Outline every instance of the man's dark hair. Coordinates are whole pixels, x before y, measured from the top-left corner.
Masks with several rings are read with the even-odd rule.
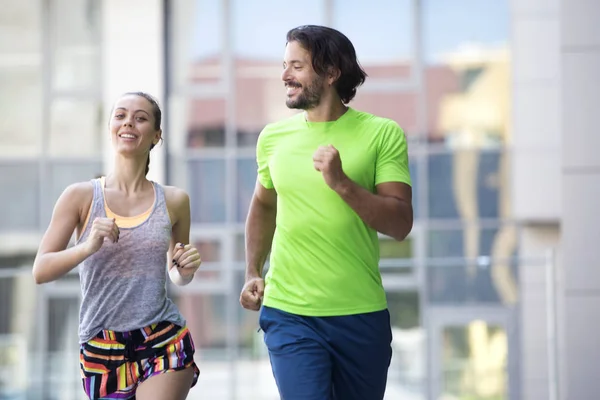
[[[314,25],[304,25],[292,29],[287,33],[286,40],[286,44],[293,41],[297,41],[302,47],[311,53],[312,65],[316,73],[322,76],[326,74],[330,68],[334,68],[339,69],[340,75],[334,85],[343,103],[347,104],[355,97],[357,88],[365,82],[367,75],[358,62],[354,47],[350,40],[342,33],[334,29],[322,26]]]

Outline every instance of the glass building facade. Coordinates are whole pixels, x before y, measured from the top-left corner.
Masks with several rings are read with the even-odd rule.
[[[323,24],[339,29],[351,39],[369,77],[350,106],[398,121],[408,137],[416,223],[411,235],[401,243],[381,236],[381,270],[388,297],[394,336],[394,355],[389,374],[388,399],[518,399],[520,390],[518,313],[520,298],[518,260],[521,229],[511,211],[511,90],[510,13],[508,1],[358,0],[306,0],[299,4],[262,0],[164,0],[160,10],[164,32],[164,183],[186,188],[192,199],[192,240],[203,256],[203,266],[190,286],[168,288],[187,319],[197,346],[202,379],[189,398],[276,399],[276,392],[255,313],[242,310],[237,301],[244,277],[244,222],[256,179],[255,146],[259,132],[268,123],[288,116],[280,74],[287,29],[303,24]],[[102,31],[112,29],[100,0],[14,0],[0,15],[0,234],[4,243],[0,245],[0,397],[26,393],[32,399],[81,399],[76,335],[79,289],[76,273],[54,283],[35,288],[29,273],[39,236],[48,224],[55,199],[69,183],[93,178],[105,171],[107,105],[103,100],[103,69],[110,50],[102,45]],[[144,10],[125,6],[132,18],[144,18]],[[135,58],[135,35],[123,39]],[[10,357],[24,350],[32,355],[26,361]],[[30,380],[19,380],[15,371],[28,371]]]

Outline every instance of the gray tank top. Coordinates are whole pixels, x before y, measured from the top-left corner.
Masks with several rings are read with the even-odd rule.
[[[167,269],[167,253],[171,239],[171,224],[162,186],[154,182],[155,200],[153,208],[148,218],[138,226],[130,228],[120,228],[120,235],[118,243],[107,242],[94,254],[79,265],[79,271],[82,294],[82,302],[80,310],[79,341],[84,344],[95,336],[102,330],[130,331],[163,321],[171,322],[181,326],[186,324],[176,305],[167,297],[166,285]],[[83,233],[77,243],[83,242],[88,238],[94,219],[98,217],[106,217],[103,192],[99,178],[92,180],[94,191],[90,216]]]

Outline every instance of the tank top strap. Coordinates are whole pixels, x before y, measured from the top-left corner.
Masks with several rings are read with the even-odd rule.
[[[154,186],[156,198],[156,204],[155,208],[158,209],[162,208],[166,206],[166,202],[165,197],[164,190],[162,186],[156,182],[152,181],[152,183]]]
[[[94,188],[92,208],[90,218],[90,222],[93,222],[94,219],[98,217],[105,217],[106,215],[104,208],[104,198],[102,186],[101,182],[101,178],[91,180]]]
[[[170,219],[165,196],[164,189],[162,185],[156,182],[152,181],[155,189],[156,199],[156,203],[154,213],[156,216],[165,217],[170,223]]]
[[[87,238],[92,225],[95,219],[99,217],[105,217],[105,212],[103,206],[103,197],[102,188],[100,183],[100,179],[93,179],[89,182],[91,182],[93,187],[93,196],[89,211],[81,236],[77,239],[76,244],[80,243]]]

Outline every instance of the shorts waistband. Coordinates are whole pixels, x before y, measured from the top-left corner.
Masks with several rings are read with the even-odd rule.
[[[103,330],[98,333],[95,338],[126,344],[131,342],[138,343],[143,343],[152,340],[152,339],[181,329],[181,327],[165,320],[136,330],[120,332],[111,330]]]

